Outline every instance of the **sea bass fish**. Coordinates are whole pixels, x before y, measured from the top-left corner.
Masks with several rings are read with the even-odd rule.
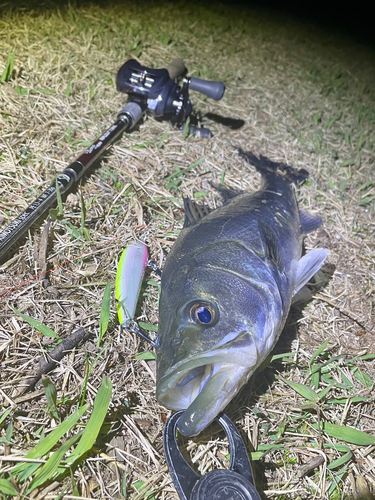
[[[228,201],[212,212],[185,197],[185,220],[184,227],[167,257],[162,275],[159,309],[159,335],[156,347],[157,359],[157,380],[156,397],[161,404],[172,410],[186,410],[180,418],[178,426],[183,435],[192,436],[202,431],[225,407],[273,349],[285,323],[293,298],[319,269],[327,256],[326,249],[316,249],[302,256],[303,237],[320,226],[323,219],[299,211],[293,184],[303,182],[309,175],[306,170],[275,163],[264,157],[258,158],[251,153],[239,150],[241,155],[262,174],[261,190],[251,193],[234,194],[229,190],[222,190]]]

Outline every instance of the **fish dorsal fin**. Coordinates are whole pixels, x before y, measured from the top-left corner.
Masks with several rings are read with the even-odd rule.
[[[200,205],[195,202],[188,197],[183,197],[184,208],[185,212],[184,228],[190,227],[198,222],[203,218],[211,212],[208,206],[204,204]]]
[[[323,249],[316,249],[311,251],[302,257],[298,262],[294,261],[296,269],[295,272],[295,281],[293,294],[295,295],[312,277],[320,268],[325,260],[328,254],[327,250]]]
[[[244,191],[229,187],[225,187],[225,186],[221,184],[217,186],[213,186],[219,193],[222,199],[224,204],[231,200],[233,198],[239,195],[244,193]]]
[[[323,221],[323,220],[320,216],[316,216],[300,210],[299,212],[300,220],[301,225],[303,234],[308,234],[314,231],[320,227]]]

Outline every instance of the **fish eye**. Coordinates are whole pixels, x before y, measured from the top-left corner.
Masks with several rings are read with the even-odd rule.
[[[199,302],[193,305],[190,309],[190,316],[192,321],[196,323],[201,325],[210,326],[217,322],[217,315],[215,309],[211,304]]]

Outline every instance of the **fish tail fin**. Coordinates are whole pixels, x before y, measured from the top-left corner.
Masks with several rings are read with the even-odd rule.
[[[276,163],[261,155],[258,159],[254,154],[250,152],[246,152],[239,148],[238,150],[241,157],[254,166],[260,174],[267,176],[270,174],[277,175],[281,177],[285,180],[293,183],[298,184],[302,183],[308,178],[309,174],[305,169],[300,169],[280,163]]]

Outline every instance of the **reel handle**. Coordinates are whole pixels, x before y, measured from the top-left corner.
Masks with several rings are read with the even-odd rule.
[[[223,96],[225,91],[225,83],[218,81],[211,81],[200,79],[192,76],[189,80],[189,90],[197,91],[216,101],[220,100]]]
[[[214,81],[208,81],[193,77],[188,79],[185,75],[187,71],[183,61],[179,58],[171,62],[167,69],[155,69],[142,66],[138,61],[131,59],[124,64],[118,71],[116,81],[117,90],[129,95],[129,103],[119,115],[127,114],[130,118],[133,126],[139,118],[145,112],[158,119],[171,121],[172,125],[181,129],[189,116],[194,112],[189,97],[189,88],[202,93],[215,100],[220,100],[223,96],[225,88],[224,82]],[[201,135],[207,137],[211,135],[208,130],[199,129]],[[134,108],[130,109],[130,103]]]

